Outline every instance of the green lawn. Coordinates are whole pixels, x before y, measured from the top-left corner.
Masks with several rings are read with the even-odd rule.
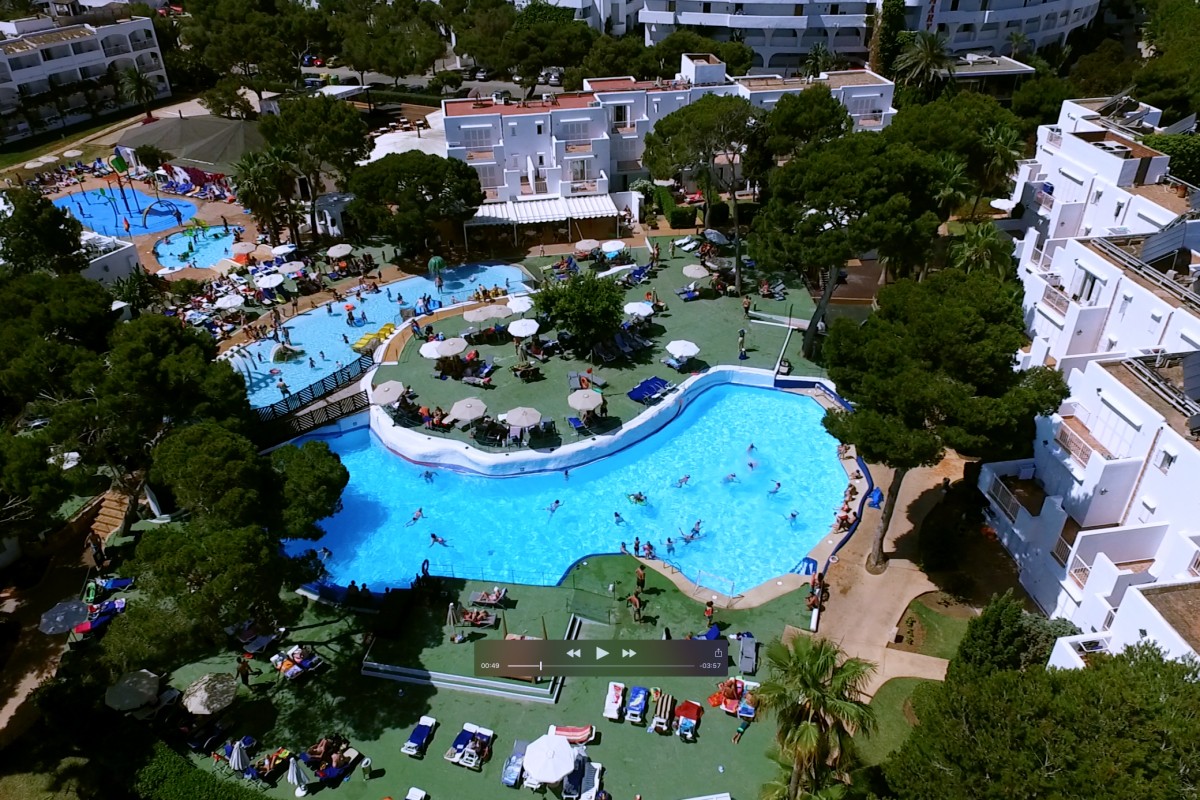
[[[906,631],[904,621],[910,614],[918,618],[926,636],[916,651],[922,654],[939,658],[949,659],[953,657],[966,631],[970,619],[940,613],[924,602],[925,595],[912,600],[901,620],[900,629],[901,635]]]
[[[876,715],[877,727],[875,733],[869,736],[859,735],[855,740],[861,758],[866,765],[877,765],[902,745],[912,727],[904,712],[904,707],[917,687],[931,681],[915,678],[894,678],[883,684],[875,695],[870,704]]]
[[[776,770],[767,755],[773,732],[770,721],[753,725],[737,746],[730,741],[738,721],[704,702],[716,687],[713,678],[622,678],[626,685],[660,686],[678,698],[700,701],[706,708],[696,744],[646,733],[644,728],[604,720],[601,713],[609,677],[567,679],[559,702],[554,705],[515,701],[360,676],[359,667],[367,648],[363,638],[364,626],[380,624],[372,617],[354,617],[325,606],[312,606],[285,640],[313,645],[332,667],[308,684],[278,683],[268,668],[252,690],[243,689],[230,714],[235,734],[253,733],[266,747],[306,747],[330,731],[342,731],[373,764],[375,779],[365,784],[360,773],[337,790],[341,798],[403,797],[409,786],[419,786],[436,798],[503,798],[499,776],[514,738],[533,740],[551,724],[595,724],[601,737],[588,748],[589,757],[605,766],[604,786],[617,798],[643,797],[670,800],[728,790],[736,800],[751,800]],[[621,599],[632,589],[635,560],[624,556],[602,556],[576,567],[560,587],[509,586],[513,605],[504,613],[509,631],[541,636],[543,618],[551,638],[560,638],[571,610],[595,620],[583,635],[593,639],[659,639],[667,626],[677,638],[703,627],[702,601],[688,596],[655,571],[647,573],[645,621],[634,624]],[[449,644],[443,604],[438,602],[407,613],[396,638],[379,638],[371,648],[371,659],[446,672],[468,672],[472,667],[472,647]],[[753,609],[718,611],[717,620],[727,633],[751,630],[763,642],[780,635],[785,624],[808,626],[808,614],[798,592]],[[440,756],[465,721],[492,728],[498,735],[494,757],[479,774],[447,763]],[[419,715],[432,714],[441,723],[425,760],[413,760],[398,752]],[[234,653],[224,652],[178,669],[168,680],[180,689],[207,671],[230,672]],[[447,580],[451,596],[463,598],[485,584]],[[286,783],[266,793],[281,798],[292,796]],[[208,759],[196,757],[197,768],[212,769]],[[489,630],[487,638],[502,638],[501,630]]]

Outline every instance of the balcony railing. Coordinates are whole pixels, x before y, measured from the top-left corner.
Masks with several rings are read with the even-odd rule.
[[[1047,136],[1047,143],[1053,146],[1060,147],[1062,143],[1063,136],[1061,131],[1050,131]]]
[[[144,50],[155,46],[155,41],[152,39],[141,40],[132,42],[132,48],[136,51]]]
[[[1065,316],[1070,304],[1070,300],[1065,293],[1051,285],[1047,285],[1044,289],[1042,298],[1042,302],[1047,306],[1055,311],[1060,315]]]
[[[565,139],[561,140],[565,146],[565,153],[570,154],[591,153],[593,148],[591,139],[582,138],[576,139]]]
[[[1079,588],[1083,589],[1090,575],[1090,566],[1077,555],[1072,562],[1071,566],[1068,572],[1071,578]]]
[[[1072,544],[1065,538],[1060,535],[1052,552],[1053,557],[1061,566],[1065,566],[1070,555]]]
[[[1015,496],[1003,482],[1001,476],[995,475],[988,490],[988,497],[994,501],[997,506],[1010,522],[1015,522],[1021,504]]]
[[[1106,460],[1114,458],[1088,431],[1084,422],[1077,417],[1064,415],[1061,423],[1055,435],[1055,441],[1065,449],[1081,466],[1087,466],[1093,454],[1097,454]]]
[[[1054,206],[1055,200],[1054,196],[1042,190],[1038,190],[1036,194],[1036,200],[1041,208],[1047,211],[1051,211]]]
[[[476,145],[467,150],[465,159],[469,162],[495,161],[494,151],[490,147],[484,147]]]
[[[118,56],[128,54],[132,52],[129,47],[120,46],[116,47],[108,47],[104,48],[104,55],[109,58],[117,57]]]
[[[624,122],[614,122],[611,127],[611,132],[615,134],[620,134],[624,135],[636,133],[636,127],[633,122],[628,121]]]

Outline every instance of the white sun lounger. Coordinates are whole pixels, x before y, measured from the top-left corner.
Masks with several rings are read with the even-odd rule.
[[[606,719],[613,720],[619,720],[624,699],[625,684],[613,681],[609,683],[604,704],[603,715]]]

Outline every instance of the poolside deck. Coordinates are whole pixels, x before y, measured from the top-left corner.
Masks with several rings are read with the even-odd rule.
[[[616,798],[646,797],[670,800],[727,791],[737,798],[751,798],[778,770],[767,754],[773,740],[773,722],[754,724],[737,746],[729,742],[738,721],[704,702],[714,690],[713,678],[620,678],[627,685],[660,686],[680,700],[693,699],[706,707],[696,744],[683,744],[678,738],[646,734],[646,728],[604,720],[601,713],[609,677],[566,679],[559,703],[552,705],[501,699],[359,676],[359,665],[368,648],[363,639],[366,626],[379,624],[372,618],[348,616],[329,607],[312,607],[293,627],[285,641],[314,646],[331,665],[327,672],[304,684],[278,683],[269,667],[230,709],[233,735],[253,734],[264,748],[304,748],[331,731],[343,732],[361,753],[372,760],[373,779],[366,783],[360,770],[337,789],[338,795],[353,798],[403,797],[409,786],[419,786],[435,798],[503,797],[499,775],[515,738],[533,740],[551,725],[596,725],[601,736],[587,748],[589,757],[604,764],[604,787]],[[701,607],[656,573],[648,574],[644,623],[633,622],[621,599],[632,589],[634,561],[626,556],[597,557],[576,568],[561,587],[511,587],[514,607],[506,612],[509,631],[541,636],[541,621],[544,617],[551,637],[560,636],[567,609],[611,621],[587,624],[583,639],[658,640],[667,626],[676,638],[703,626]],[[449,644],[443,608],[410,612],[398,638],[377,638],[371,650],[373,659],[388,655],[423,669],[469,672],[473,647]],[[752,610],[721,611],[716,618],[726,634],[749,630],[764,644],[782,633],[786,625],[807,627],[809,618],[799,593]],[[498,736],[492,758],[479,774],[445,762],[440,756],[465,721],[494,729]],[[398,752],[419,715],[435,716],[440,723],[424,760],[411,759]],[[232,651],[179,668],[168,680],[180,688],[206,672],[232,669]],[[292,788],[284,782],[264,792],[267,797],[292,797]],[[485,587],[481,584],[449,583],[457,597]],[[196,755],[197,768],[212,769],[210,758]],[[760,649],[760,680],[765,676],[766,666]],[[486,637],[501,638],[502,631],[490,630]]]

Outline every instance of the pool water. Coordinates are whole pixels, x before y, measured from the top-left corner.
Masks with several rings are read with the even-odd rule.
[[[211,267],[223,258],[232,258],[232,246],[236,238],[232,231],[226,233],[220,225],[206,229],[191,228],[155,242],[154,250],[155,257],[163,268],[163,272],[172,272],[191,266],[202,268]]]
[[[518,267],[499,263],[478,263],[443,272],[443,291],[440,296],[432,280],[424,277],[412,277],[390,285],[377,294],[363,294],[361,302],[351,294],[346,302],[355,306],[355,317],[365,312],[369,321],[364,325],[348,326],[342,303],[328,304],[285,320],[285,328],[290,335],[291,345],[304,351],[303,357],[290,362],[271,363],[271,354],[278,343],[269,339],[245,345],[228,360],[246,382],[251,407],[267,407],[283,398],[276,383],[282,378],[291,391],[296,392],[330,374],[360,357],[351,347],[364,335],[377,330],[389,323],[398,324],[400,308],[396,297],[401,294],[408,306],[424,293],[439,298],[448,306],[456,291],[458,300],[463,300],[476,284],[508,286],[511,292],[526,291],[525,275]]]
[[[66,209],[85,227],[102,234],[117,237],[135,236],[156,233],[178,226],[181,220],[185,223],[194,216],[196,209],[194,204],[179,197],[164,195],[159,200],[127,185],[122,191],[114,187],[110,189],[95,189],[84,191],[74,191],[53,200],[55,206]],[[125,220],[130,224],[128,234],[124,228]]]
[[[610,457],[569,471],[507,478],[490,478],[439,469],[429,483],[421,476],[427,470],[390,452],[364,428],[326,440],[351,473],[341,512],[319,524],[327,532],[319,544],[333,551],[326,565],[334,581],[344,585],[353,580],[376,587],[408,585],[427,558],[433,573],[487,581],[554,585],[582,555],[619,552],[621,542],[652,541],[658,553],[699,584],[732,596],[794,569],[830,529],[848,480],[836,454],[836,441],[821,427],[822,407],[810,398],[769,389],[722,384],[704,390],[662,431]],[[688,545],[680,540],[702,518],[702,537]],[[649,498],[645,505],[632,504],[627,496],[640,490]],[[293,553],[313,547],[312,542],[294,542]],[[683,489],[672,486],[685,473],[692,477]],[[446,546],[430,544],[430,533],[446,539]],[[666,553],[666,537],[676,540],[674,555]],[[409,526],[416,508],[423,508],[423,518]],[[558,499],[563,503],[552,515],[547,509]],[[777,480],[783,485],[776,495],[768,494]],[[724,482],[728,473],[737,473],[738,482]],[[623,516],[624,524],[614,523],[614,511]]]

